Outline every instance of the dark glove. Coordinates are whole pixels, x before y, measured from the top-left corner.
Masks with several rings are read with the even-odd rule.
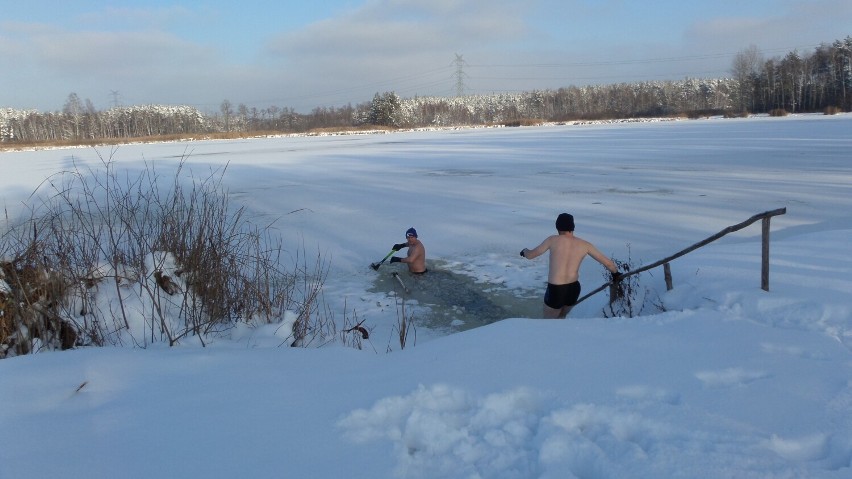
[[[622,278],[622,274],[618,272],[612,273],[613,272],[610,273],[611,277],[611,282],[615,283],[619,282]]]
[[[398,251],[403,248],[408,247],[408,244],[406,243],[400,243],[398,244],[394,244],[392,248],[393,251]]]
[[[390,262],[393,263],[401,262],[401,258],[394,256],[392,258],[391,256]]]
[[[524,248],[524,249],[520,251],[520,256],[525,257],[526,248]]]

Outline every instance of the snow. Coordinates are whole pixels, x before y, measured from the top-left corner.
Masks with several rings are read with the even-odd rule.
[[[333,344],[318,348],[281,348],[280,325],[240,330],[203,348],[192,342],[173,347],[79,349],[0,360],[0,478],[29,477],[147,478],[164,477],[649,478],[844,478],[852,476],[852,184],[850,116],[795,115],[790,117],[410,132],[368,135],[273,138],[122,146],[111,155],[122,167],[140,168],[144,159],[163,171],[185,154],[194,172],[229,164],[225,179],[232,198],[258,218],[274,219],[291,251],[321,252],[331,264],[324,297],[333,310],[354,309],[372,333],[361,350]],[[640,275],[647,302],[640,317],[604,317],[605,292],[579,305],[565,321],[537,319],[547,260],[526,261],[517,254],[552,233],[555,216],[564,210],[575,214],[578,235],[596,244],[605,254],[640,265],[651,263],[755,214],[783,207],[788,214],[772,218],[770,292],[760,290],[760,224],[730,235],[671,263],[675,289],[666,292],[661,270]],[[428,304],[411,303],[418,338],[403,349],[393,339],[399,301],[389,277],[398,265],[369,269],[412,225],[427,247],[430,269],[450,271],[527,308],[530,314],[482,325],[457,322],[430,329]],[[98,151],[89,148],[0,153],[4,207],[13,215],[44,178],[76,164],[98,166]],[[589,258],[580,269],[584,292],[604,282],[603,268]]]

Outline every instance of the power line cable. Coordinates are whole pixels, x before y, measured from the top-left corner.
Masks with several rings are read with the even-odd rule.
[[[740,52],[732,53],[728,53],[711,53],[707,54],[639,59],[609,60],[603,61],[576,62],[556,63],[536,63],[526,64],[522,63],[514,64],[468,64],[468,66],[476,68],[494,68],[498,67],[513,68],[523,67],[554,68],[596,66],[622,65],[662,63],[701,60],[730,57],[738,54]],[[819,45],[808,45],[789,48],[777,48],[764,50],[760,50],[761,53],[788,52],[803,48],[815,48]]]

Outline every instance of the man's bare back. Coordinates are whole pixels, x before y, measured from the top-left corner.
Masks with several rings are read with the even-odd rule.
[[[572,283],[579,280],[579,268],[586,255],[590,255],[612,272],[617,272],[616,265],[593,245],[587,241],[573,235],[573,232],[560,232],[560,234],[548,237],[538,246],[531,250],[525,250],[524,256],[529,259],[533,259],[550,250],[548,283],[559,285]]]
[[[544,298],[543,318],[564,318],[576,302],[580,293],[579,272],[580,264],[587,255],[591,256],[613,273],[617,273],[617,268],[614,262],[599,251],[594,245],[574,235],[574,221],[572,216],[566,213],[561,213],[556,220],[556,226],[558,234],[547,237],[541,244],[531,250],[524,248],[520,254],[528,259],[533,259],[549,251],[550,255],[549,260],[548,283]]]

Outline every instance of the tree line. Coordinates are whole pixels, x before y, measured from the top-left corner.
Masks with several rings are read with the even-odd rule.
[[[736,55],[733,62],[732,72],[739,94],[736,99],[738,108],[756,112],[767,112],[778,109],[794,112],[810,112],[833,108],[849,111],[852,107],[852,37],[848,36],[843,40],[818,46],[812,53],[803,55],[793,51],[782,57],[763,59],[756,47],[752,46]]]
[[[852,111],[852,36],[829,44],[822,44],[809,53],[791,52],[782,57],[764,59],[757,48],[752,46],[738,53],[733,60],[730,79],[691,79],[582,86],[508,94],[401,98],[393,92],[376,93],[371,101],[340,107],[319,107],[306,114],[275,106],[259,109],[224,101],[217,112],[203,113],[191,106],[142,105],[97,111],[89,100],[82,101],[75,93],[70,94],[61,111],[44,113],[32,110],[0,109],[0,142],[90,141],[186,135],[247,134],[270,132],[294,133],[325,129],[361,128],[374,126],[391,127],[414,127],[501,124],[519,124],[525,121],[559,121],[666,116],[787,112]]]

